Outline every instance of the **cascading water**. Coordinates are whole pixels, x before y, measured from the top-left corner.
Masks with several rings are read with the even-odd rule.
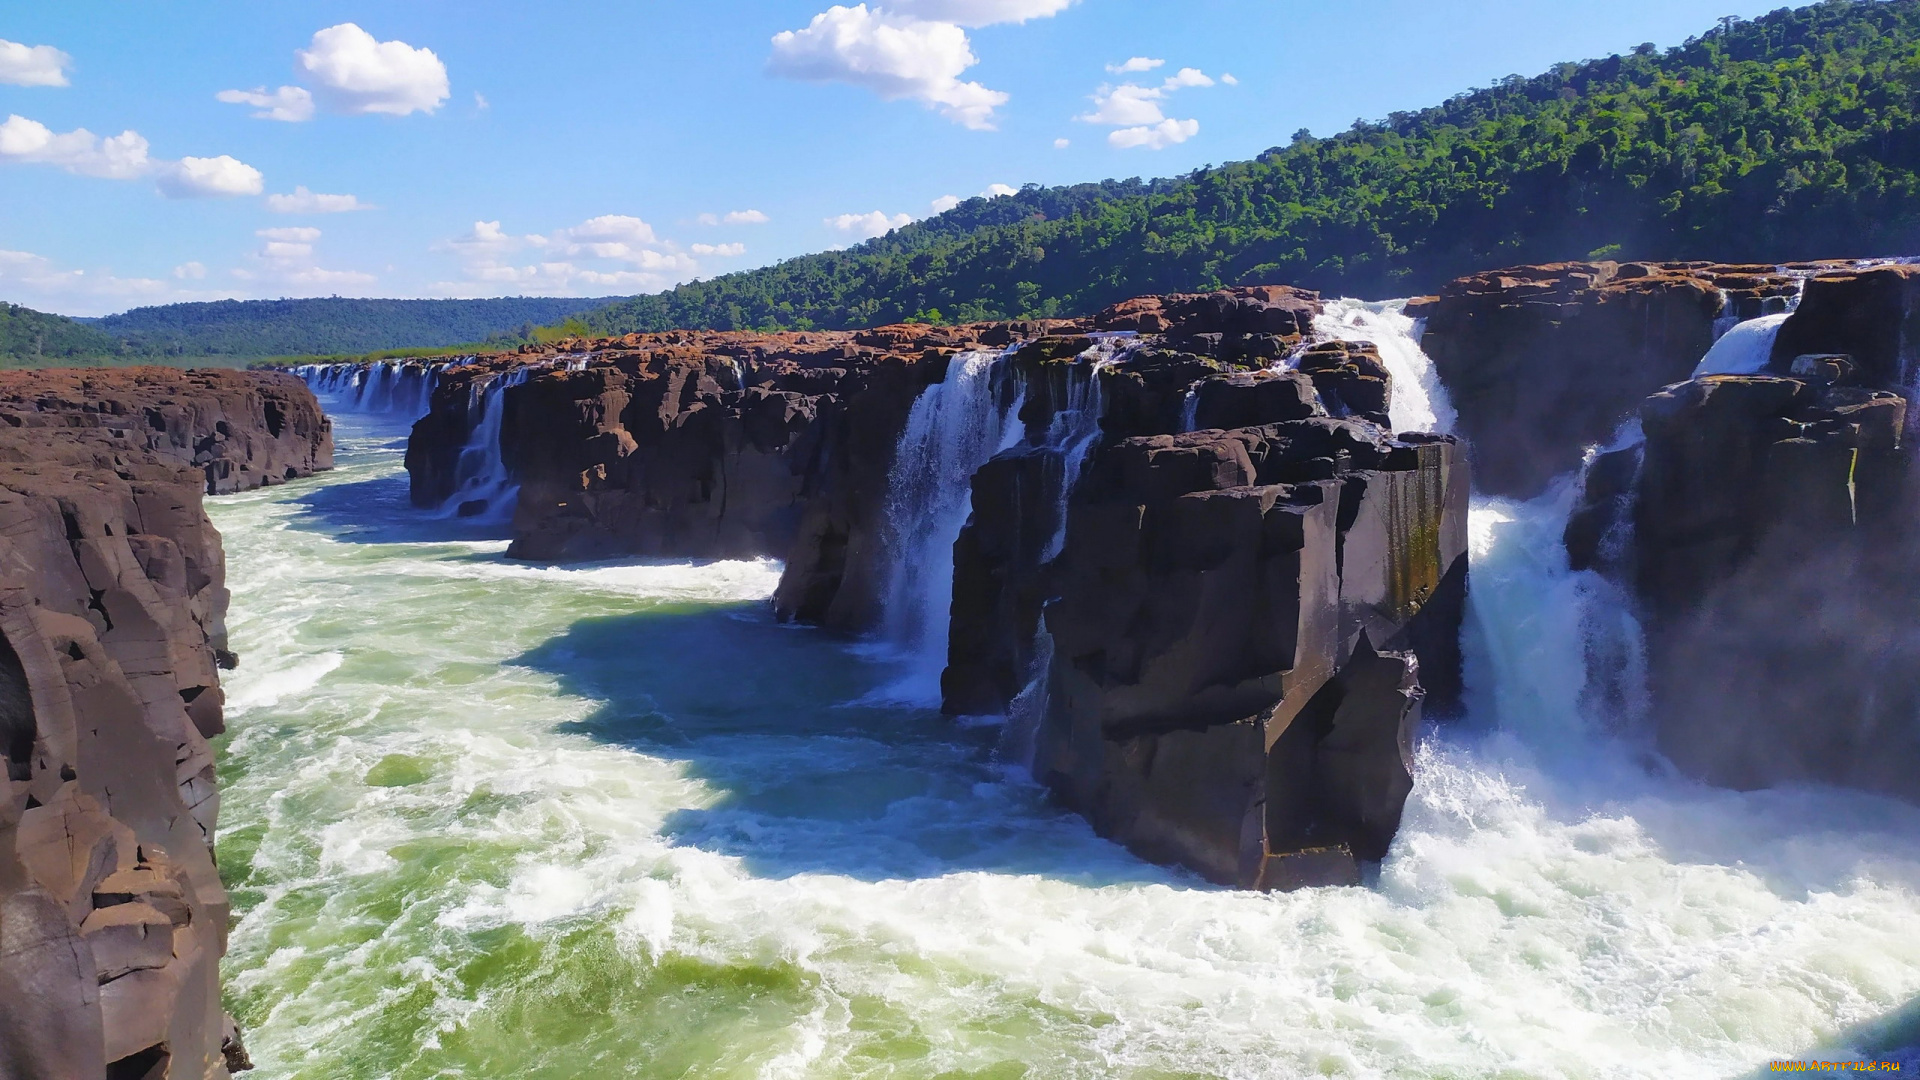
[[[1779,313],[1739,322],[1720,335],[1697,365],[1691,377],[1721,374],[1755,374],[1765,370],[1781,326],[1791,316],[1787,313]]]
[[[1405,314],[1405,299],[1375,302],[1344,298],[1327,301],[1312,323],[1319,337],[1374,344],[1391,376],[1389,415],[1395,431],[1451,432],[1456,417],[1437,373],[1418,343],[1423,324]]]
[[[422,417],[430,410],[432,393],[441,372],[449,365],[383,361],[360,364],[317,364],[297,366],[291,370],[302,378],[332,412],[349,412],[389,413],[410,418]]]
[[[1199,397],[1198,382],[1186,391],[1183,397],[1181,416],[1179,424],[1180,433],[1192,432],[1197,429],[1197,413],[1199,405]]]
[[[971,510],[971,477],[990,457],[1020,442],[1019,393],[1008,394],[999,375],[1005,353],[969,351],[952,358],[942,382],[926,387],[914,404],[896,450],[888,488],[889,580],[883,632],[887,642],[907,656],[908,673],[881,696],[936,705],[940,698],[939,679],[946,662],[953,575],[953,546]]]
[[[511,515],[517,487],[504,463],[501,440],[507,392],[512,388],[524,384],[536,368],[532,365],[523,365],[484,381],[477,381],[470,392],[469,417],[478,417],[456,462],[453,494],[443,503],[442,514],[463,517],[487,516],[501,520]]]

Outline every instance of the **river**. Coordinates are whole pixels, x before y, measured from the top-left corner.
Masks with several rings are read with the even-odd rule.
[[[1476,504],[1468,671],[1474,719],[1428,736],[1401,835],[1370,886],[1267,896],[1220,889],[1107,844],[994,754],[997,735],[873,693],[904,675],[883,651],[770,619],[777,563],[607,564],[556,570],[509,563],[487,525],[433,519],[406,507],[402,426],[374,415],[339,415],[340,468],[327,476],[209,502],[227,546],[238,669],[229,676],[219,859],[236,907],[226,985],[261,1077],[825,1078],[1570,1077],[1741,1075],[1824,1045],[1860,1045],[1870,1024],[1920,994],[1920,807],[1830,789],[1725,792],[1666,775],[1631,736],[1581,720],[1581,641],[1607,613],[1590,579],[1567,573],[1554,526],[1565,502]]]

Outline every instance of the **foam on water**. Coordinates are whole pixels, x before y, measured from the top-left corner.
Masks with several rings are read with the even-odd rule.
[[[238,709],[224,747],[221,861],[237,905],[227,991],[263,1077],[1208,1077],[1387,1076],[1640,1077],[1739,1074],[1813,1047],[1920,994],[1920,810],[1873,797],[1810,788],[1747,794],[1705,788],[1648,768],[1634,743],[1580,723],[1578,640],[1597,616],[1548,545],[1563,503],[1481,504],[1474,510],[1474,693],[1486,718],[1428,739],[1403,829],[1376,886],[1268,896],[1215,889],[1108,845],[992,758],[994,733],[960,730],[924,709],[839,708],[891,673],[824,634],[779,629],[749,597],[770,581],[766,564],[556,570],[504,565],[487,541],[385,536],[330,518],[366,501],[322,499],[332,489],[396,483],[391,437],[345,417],[339,474],[211,502],[230,557]]]
[[[1313,329],[1319,337],[1374,344],[1391,376],[1389,418],[1395,432],[1450,432],[1457,418],[1441,380],[1419,344],[1423,323],[1404,314],[1406,299],[1377,302],[1343,298],[1325,301],[1322,312],[1313,319]]]
[[[1735,323],[1718,337],[1691,374],[1693,378],[1718,374],[1756,374],[1765,370],[1781,326],[1791,316],[1787,313],[1777,313]]]

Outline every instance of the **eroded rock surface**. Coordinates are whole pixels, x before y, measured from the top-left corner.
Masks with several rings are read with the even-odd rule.
[[[232,664],[224,623],[228,599],[220,538],[203,511],[203,495],[275,483],[331,466],[331,432],[312,395],[298,379],[280,374],[124,369],[0,373],[0,741],[7,761],[7,798],[0,805],[0,1077],[221,1077],[245,1055],[221,1006],[218,971],[226,940],[228,903],[212,858],[218,799],[210,739],[224,730],[218,667]]]
[[[1459,417],[1458,432],[1473,449],[1476,485],[1484,493],[1526,498],[1539,494],[1553,479],[1578,467],[1585,447],[1603,443],[1649,392],[1687,378],[1714,340],[1715,320],[1782,312],[1800,287],[1794,274],[1827,264],[1757,265],[1591,262],[1516,267],[1469,276],[1447,284],[1438,295],[1409,303],[1406,314],[1427,320],[1422,343],[1446,386]]]
[[[1711,376],[1666,387],[1646,400],[1640,411],[1646,443],[1602,457],[1589,472],[1584,498],[1569,524],[1568,549],[1576,567],[1595,566],[1628,585],[1645,622],[1653,726],[1661,749],[1680,767],[1711,782],[1745,789],[1812,780],[1920,797],[1920,651],[1910,630],[1920,618],[1920,585],[1911,569],[1920,553],[1909,401],[1917,340],[1908,333],[1917,268],[1890,266],[1821,274],[1808,282],[1802,306],[1781,326],[1766,374]]]

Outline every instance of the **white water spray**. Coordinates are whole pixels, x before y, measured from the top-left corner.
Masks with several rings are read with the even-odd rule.
[[[1394,431],[1450,432],[1457,418],[1445,390],[1430,360],[1419,346],[1422,323],[1404,314],[1405,299],[1373,302],[1343,298],[1327,301],[1313,321],[1314,332],[1322,338],[1374,344],[1391,377],[1389,416]]]
[[[501,440],[507,391],[526,382],[535,369],[530,365],[524,365],[483,381],[477,380],[470,392],[469,417],[479,416],[456,463],[454,493],[442,504],[441,514],[451,516],[476,516],[482,514],[499,520],[511,515],[518,488],[504,463]]]
[[[912,408],[890,472],[887,505],[890,565],[884,631],[885,640],[908,655],[909,672],[883,695],[893,699],[936,704],[940,698],[939,677],[946,664],[953,577],[953,546],[971,510],[971,477],[994,455],[1017,444],[1022,436],[1018,396],[1003,408],[997,375],[1005,353],[969,351],[951,359],[943,382],[926,387]]]
[[[330,410],[338,412],[386,413],[416,419],[430,411],[432,393],[442,372],[450,365],[383,361],[363,364],[314,364],[297,366],[291,370],[303,379]]]

